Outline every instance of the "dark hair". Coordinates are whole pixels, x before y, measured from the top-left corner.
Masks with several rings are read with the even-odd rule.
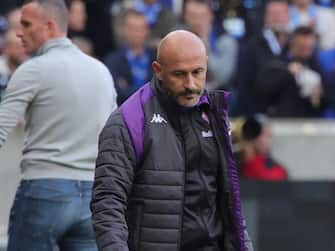
[[[261,133],[263,129],[263,128],[268,122],[268,120],[266,116],[262,114],[257,114],[253,116],[251,116],[246,118],[242,126],[241,131],[242,139],[248,141],[256,139]]]
[[[59,27],[62,31],[66,32],[68,27],[68,9],[66,3],[62,0],[25,0],[23,4],[24,5],[35,2],[39,4],[43,9],[47,15],[51,17],[55,20]]]
[[[183,15],[185,14],[186,4],[191,3],[189,2],[193,3],[192,2],[201,4],[206,5],[207,5],[210,10],[213,11],[214,7],[213,6],[213,1],[209,0],[184,0],[182,10]]]
[[[124,25],[125,22],[128,17],[131,16],[144,17],[142,18],[147,19],[145,15],[138,11],[132,8],[129,8],[125,10],[122,14],[121,20],[121,24]]]
[[[309,26],[300,26],[298,27],[292,32],[291,37],[293,38],[297,36],[316,36],[316,34],[313,28]]]
[[[213,1],[209,0],[184,0],[184,4],[183,2],[184,5],[190,2],[194,2],[208,5],[211,9],[213,6]]]

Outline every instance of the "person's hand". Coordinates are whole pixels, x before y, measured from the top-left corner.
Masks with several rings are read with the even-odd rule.
[[[25,118],[23,117],[21,117],[18,122],[17,124],[17,128],[18,126],[20,128],[25,126],[26,122]]]
[[[323,95],[323,89],[321,85],[321,84],[319,85],[314,87],[310,96],[310,100],[311,104],[315,107],[319,107],[320,105],[321,98]]]
[[[296,62],[292,62],[288,64],[288,68],[289,72],[295,76],[296,76],[303,70],[304,66],[301,64]]]

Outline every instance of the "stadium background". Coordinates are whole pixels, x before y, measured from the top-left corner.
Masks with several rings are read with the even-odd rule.
[[[273,134],[273,156],[280,161],[287,169],[289,173],[289,180],[278,182],[249,180],[242,176],[241,183],[244,212],[246,216],[249,231],[257,251],[294,251],[298,250],[309,251],[315,250],[330,251],[335,250],[335,200],[335,170],[334,166],[335,160],[334,148],[335,136],[335,124],[332,116],[322,116],[318,117],[299,119],[294,117],[283,119],[271,118],[270,123]],[[0,150],[0,250],[5,250],[6,240],[6,234],[9,212],[20,176],[19,171],[20,152],[23,142],[23,127],[19,125],[12,134],[4,148]],[[95,56],[102,60],[107,53],[112,52],[117,49],[117,42],[112,28],[113,24],[110,20],[122,3],[131,1],[93,0],[86,0],[87,22],[83,33],[92,43],[95,49]],[[221,22],[227,5],[233,6],[245,22],[246,28],[246,37],[262,27],[265,0],[247,0],[243,1],[229,0],[226,1],[213,1],[217,17]],[[5,18],[7,13],[22,2],[13,0],[0,0],[0,13]],[[322,1],[318,3],[330,5],[334,12],[333,1]],[[169,7],[170,1],[163,1]],[[5,34],[5,26],[0,28]],[[331,79],[335,84],[335,79]]]

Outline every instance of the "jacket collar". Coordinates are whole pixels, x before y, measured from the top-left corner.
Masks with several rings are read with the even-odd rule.
[[[38,56],[44,54],[51,49],[59,47],[68,47],[72,45],[72,41],[65,37],[61,38],[51,39],[44,43],[36,53],[35,56]]]

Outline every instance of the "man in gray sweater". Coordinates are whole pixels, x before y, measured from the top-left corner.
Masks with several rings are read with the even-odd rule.
[[[90,251],[97,250],[91,224],[89,207],[97,148],[98,135],[109,115],[116,107],[116,94],[113,81],[107,68],[96,60],[83,54],[66,38],[68,13],[64,0],[31,0],[25,2],[22,8],[21,29],[17,35],[21,38],[26,51],[34,56],[17,69],[11,79],[0,106],[0,149],[4,143],[8,133],[15,127],[19,119],[24,115],[27,121],[25,130],[26,134],[21,165],[23,179],[20,183],[10,215],[8,251],[28,250],[51,251],[56,245],[62,251]]]

